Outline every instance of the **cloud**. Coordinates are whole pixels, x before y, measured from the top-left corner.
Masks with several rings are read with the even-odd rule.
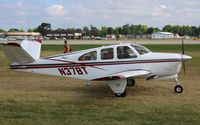
[[[48,15],[53,16],[65,16],[66,14],[66,12],[63,5],[55,4],[56,5],[52,5],[48,7],[47,8],[46,10]]]
[[[16,13],[20,16],[25,16],[26,14],[26,12],[22,10],[21,10]]]
[[[154,7],[153,11],[151,15],[153,17],[163,19],[170,18],[172,15],[171,11],[173,11],[165,5],[159,5],[155,7]]]
[[[164,5],[159,5],[159,8],[161,9],[165,9],[168,8]]]
[[[76,8],[80,9],[85,7],[81,4],[76,4],[78,5],[72,5],[73,10],[74,9],[78,9]]]
[[[191,12],[191,9],[187,8],[183,9],[186,11],[184,12]]]
[[[2,0],[0,6],[0,26],[5,27],[13,27],[11,26],[20,27],[26,25],[26,27],[32,26],[36,26],[43,22],[48,22],[52,24],[52,27],[75,27],[88,26],[91,24],[98,27],[105,26],[119,26],[123,25],[127,23],[132,24],[146,24],[150,26],[162,27],[167,24],[192,25],[199,25],[200,16],[198,16],[200,12],[199,6],[200,2],[199,0],[167,0],[163,1],[159,0],[151,0],[153,1],[145,0],[92,0],[61,0],[57,1],[47,0],[33,0],[35,1],[20,0],[12,1]],[[19,24],[16,20],[24,22]]]

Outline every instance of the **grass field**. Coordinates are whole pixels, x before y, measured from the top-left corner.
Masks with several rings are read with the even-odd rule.
[[[187,62],[187,71],[185,76],[181,71],[180,76],[180,80],[184,88],[184,92],[181,94],[175,94],[173,91],[175,83],[171,81],[153,81],[137,80],[135,87],[128,87],[127,90],[128,95],[124,98],[116,98],[105,82],[92,82],[91,86],[87,86],[87,82],[85,81],[66,78],[56,77],[43,75],[24,73],[12,71],[8,68],[9,62],[0,50],[0,124],[3,125],[69,125],[145,125],[156,125],[160,124],[169,125],[200,125],[200,45],[186,45],[187,54],[193,57],[193,59]],[[145,46],[154,51],[171,52],[180,52],[180,45],[147,45]],[[42,48],[42,56],[46,56],[48,55],[62,53],[63,47],[62,45],[44,45]],[[97,45],[73,45],[71,49],[77,50],[99,46]]]

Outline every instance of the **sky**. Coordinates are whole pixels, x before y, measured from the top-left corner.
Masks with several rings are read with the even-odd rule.
[[[154,27],[162,28],[164,26],[169,24],[172,25],[181,25],[200,26],[200,0],[0,0],[0,29],[3,29],[7,30],[11,28],[15,28],[27,30],[29,28],[35,28],[43,22],[51,23],[52,29],[61,28],[81,28],[84,26],[88,26],[92,25],[99,28],[103,26],[107,26],[116,27],[121,26],[125,24],[142,24]]]

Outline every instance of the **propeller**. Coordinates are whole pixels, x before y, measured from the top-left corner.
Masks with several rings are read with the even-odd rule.
[[[183,56],[185,53],[184,40],[184,36],[182,39],[182,50],[181,59],[183,68],[184,74],[186,73],[185,60],[184,62]]]

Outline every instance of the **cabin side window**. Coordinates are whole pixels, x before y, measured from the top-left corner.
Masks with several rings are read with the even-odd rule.
[[[113,59],[114,58],[113,49],[114,48],[108,48],[106,49],[102,49],[101,52],[101,58],[102,60]]]
[[[96,60],[97,58],[97,51],[91,51],[93,52],[86,53],[79,57],[78,60],[81,61],[85,61]]]
[[[117,55],[118,59],[125,59],[132,58],[136,58],[137,56],[133,51],[132,49],[127,46],[120,46],[118,47],[117,48]]]

